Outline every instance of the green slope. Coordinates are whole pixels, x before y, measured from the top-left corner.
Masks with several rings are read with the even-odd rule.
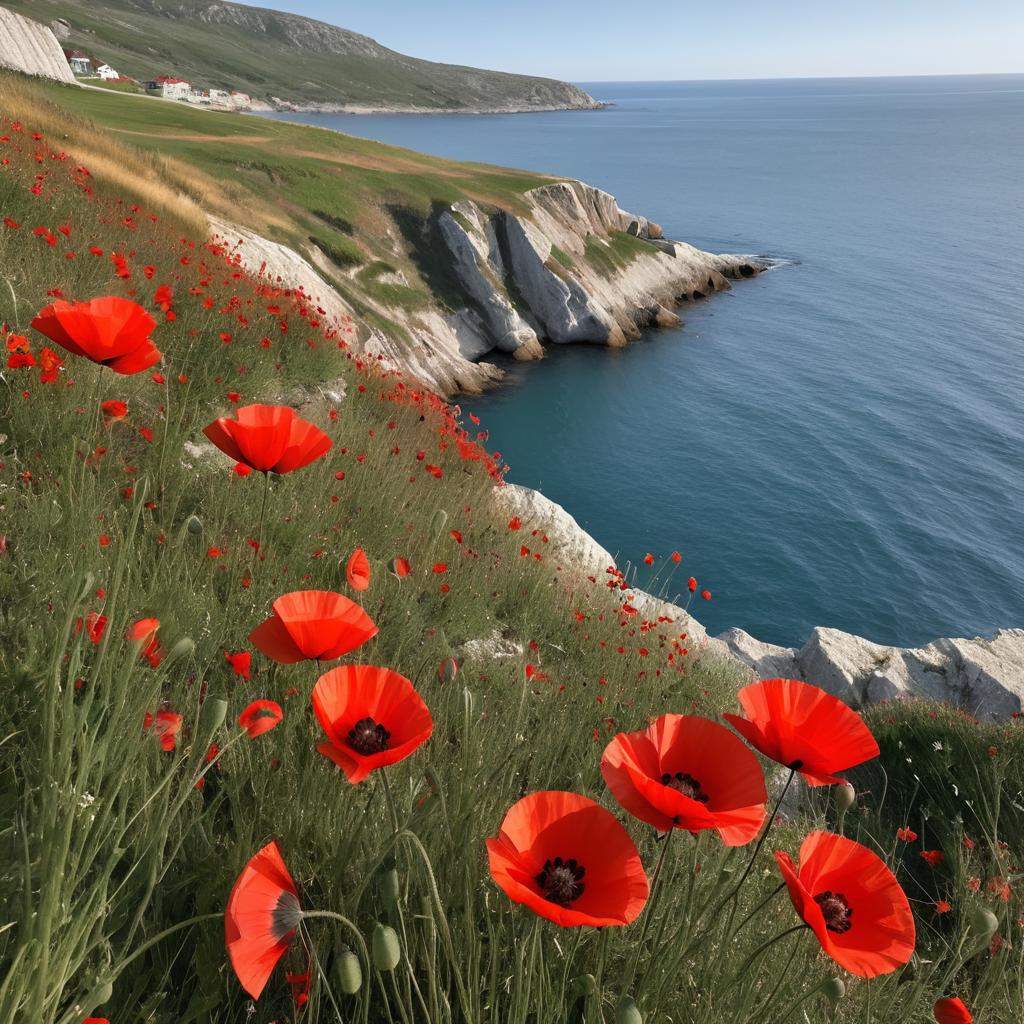
[[[127,75],[142,80],[169,73],[188,80],[197,86],[236,89],[272,103],[274,97],[296,104],[407,106],[446,110],[577,107],[593,106],[590,96],[572,85],[552,80],[428,62],[394,52],[366,36],[300,16],[209,0],[5,0],[4,6],[48,24],[62,18],[71,30],[57,26],[64,46],[80,49]]]

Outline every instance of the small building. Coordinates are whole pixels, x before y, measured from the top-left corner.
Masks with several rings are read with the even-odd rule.
[[[118,72],[107,64],[101,64],[96,70],[96,74],[100,79],[111,81],[119,80],[122,76]]]
[[[184,80],[162,76],[157,81],[161,82],[163,98],[168,100],[189,101],[192,97],[192,87],[190,83]]]
[[[63,53],[73,74],[80,77],[90,76],[94,74],[92,59],[82,51],[76,50],[63,49]]]
[[[226,107],[231,106],[231,96],[226,90],[211,89],[209,91],[209,100],[212,105]]]
[[[237,91],[233,90],[230,95],[231,104],[235,109],[244,110],[251,109],[252,101],[250,95]]]

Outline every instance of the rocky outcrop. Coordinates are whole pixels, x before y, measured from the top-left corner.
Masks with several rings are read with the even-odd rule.
[[[522,195],[523,210],[493,210],[465,200],[440,215],[439,226],[447,257],[468,303],[461,316],[470,318],[475,329],[459,336],[460,353],[472,361],[493,350],[513,353],[522,359],[538,357],[541,343],[588,343],[619,347],[648,327],[679,324],[674,310],[680,302],[702,298],[729,287],[729,279],[753,276],[767,265],[757,257],[708,254],[683,243],[664,240],[662,229],[643,217],[621,210],[612,195],[581,182],[564,180],[535,188]]]
[[[507,484],[494,488],[494,497],[502,513],[512,519],[517,516],[522,522],[523,545],[549,560],[586,575],[603,576],[608,568],[615,565],[614,557],[589,535],[565,509],[536,490],[519,485]]]
[[[1024,629],[1004,629],[991,638],[941,639],[917,649],[882,646],[841,631],[818,627],[802,648],[783,648],[759,642],[740,629],[732,629],[718,637],[733,657],[745,664],[759,678],[783,677],[803,679],[818,685],[854,706],[916,696],[955,704],[983,717],[1003,717],[1024,710]]]
[[[1004,629],[991,638],[941,639],[921,648],[911,649],[880,645],[836,629],[816,628],[803,648],[788,648],[762,643],[737,627],[713,638],[686,609],[654,595],[633,588],[625,596],[647,621],[672,621],[674,629],[686,634],[690,650],[697,656],[730,660],[743,666],[753,678],[794,678],[813,683],[855,707],[914,697],[949,703],[965,709],[979,717],[1002,718],[1024,711],[1024,629]],[[520,516],[525,547],[541,552],[572,571],[602,579],[615,564],[613,556],[586,533],[565,509],[530,488],[510,485],[494,489],[503,512]]]
[[[50,28],[38,22],[0,7],[0,67],[6,67],[25,74],[50,79],[69,84],[76,83],[58,40]]]
[[[362,316],[330,281],[342,283],[347,293],[360,289],[358,274],[335,265],[315,243],[301,253],[226,221],[211,221],[214,231],[235,245],[246,269],[263,272],[303,291],[341,321],[354,349],[385,361],[445,396],[479,392],[500,380],[504,372],[483,360],[494,350],[522,359],[542,358],[544,344],[586,343],[621,347],[648,327],[678,325],[677,305],[728,288],[730,279],[754,275],[767,265],[756,257],[715,255],[664,238],[659,225],[620,209],[612,195],[577,181],[550,183],[524,193],[511,209],[490,207],[465,199],[432,214],[423,234],[433,240],[431,253],[449,286],[430,303],[403,307],[373,294],[361,294]]]

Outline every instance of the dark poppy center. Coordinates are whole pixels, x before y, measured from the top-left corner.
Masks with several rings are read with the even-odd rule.
[[[391,733],[382,725],[377,723],[369,716],[358,721],[349,731],[347,737],[347,744],[359,754],[366,756],[382,752],[387,749]]]
[[[845,896],[827,890],[814,896],[814,900],[821,908],[827,930],[841,934],[847,932],[853,926],[850,920],[854,910],[848,905]]]
[[[585,887],[582,881],[586,870],[574,859],[563,860],[560,856],[552,859],[546,860],[542,870],[535,878],[545,896],[550,902],[567,907],[582,895]]]
[[[675,774],[663,773],[661,783],[689,798],[702,803],[709,803],[709,795],[702,791],[700,782],[690,774],[682,772],[676,772]]]
[[[292,893],[286,890],[281,892],[271,914],[271,930],[278,943],[288,940],[298,927],[301,920],[302,914],[298,898]]]

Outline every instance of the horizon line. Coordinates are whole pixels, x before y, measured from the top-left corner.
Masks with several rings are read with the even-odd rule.
[[[881,74],[790,75],[782,76],[683,78],[599,79],[576,78],[572,79],[560,79],[575,84],[593,84],[597,85],[612,84],[696,84],[714,82],[814,81],[869,80],[877,79],[961,78],[1002,77],[1024,77],[1024,70],[1019,71],[947,72]]]

